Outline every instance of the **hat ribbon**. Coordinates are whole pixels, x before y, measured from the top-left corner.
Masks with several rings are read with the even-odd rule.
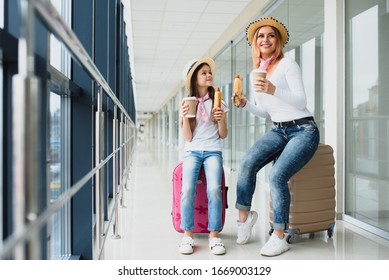
[[[208,92],[204,97],[200,98],[197,98],[198,102],[198,106],[197,113],[196,117],[201,120],[205,122],[208,122],[209,118],[204,105],[204,102],[210,98]]]
[[[262,69],[267,70],[269,66],[272,62],[274,59],[274,53],[270,58],[264,59],[261,58],[260,60],[260,64],[259,68]]]
[[[198,61],[196,61],[192,63],[189,68],[187,72],[187,77],[190,71],[197,62]]]

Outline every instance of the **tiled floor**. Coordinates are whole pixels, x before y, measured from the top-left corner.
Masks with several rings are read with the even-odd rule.
[[[226,211],[226,220],[221,236],[226,246],[227,252],[224,256],[215,256],[208,251],[208,235],[198,233],[195,237],[195,252],[191,255],[180,255],[177,250],[182,236],[174,230],[171,217],[172,199],[172,171],[179,158],[179,154],[177,150],[145,144],[145,142],[138,142],[135,153],[128,185],[124,193],[123,202],[124,207],[119,207],[118,232],[121,237],[120,239],[107,238],[103,258],[109,260],[207,260],[211,259],[226,260],[250,260],[267,259],[259,254],[260,249],[269,237],[268,208],[268,194],[265,190],[258,188],[253,209],[259,213],[259,218],[254,230],[251,242],[245,245],[239,245],[235,244],[236,234],[236,223],[237,211],[234,207],[235,201],[235,192],[232,175],[226,172],[226,181],[229,186],[228,199],[229,207]],[[328,239],[326,232],[317,233],[312,236],[307,235],[297,236],[291,246],[291,250],[273,259],[292,260],[389,260],[389,241],[381,238],[346,222],[337,220],[333,237]]]

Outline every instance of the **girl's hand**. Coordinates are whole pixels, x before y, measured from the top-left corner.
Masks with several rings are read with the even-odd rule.
[[[225,113],[222,108],[215,108],[212,112],[212,119],[214,122],[218,122],[222,120],[225,114]]]
[[[184,118],[188,113],[189,109],[189,104],[187,104],[183,101],[181,105],[181,114]]]
[[[270,81],[265,78],[261,77],[257,77],[253,82],[253,86],[255,91],[258,92],[265,93],[273,95],[275,91],[275,87]]]

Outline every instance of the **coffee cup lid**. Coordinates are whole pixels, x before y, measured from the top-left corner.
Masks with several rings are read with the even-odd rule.
[[[251,71],[256,72],[262,73],[266,73],[268,72],[264,69],[256,68],[258,69],[254,69]]]
[[[184,100],[197,100],[196,97],[192,96],[193,97],[186,97],[182,99]]]

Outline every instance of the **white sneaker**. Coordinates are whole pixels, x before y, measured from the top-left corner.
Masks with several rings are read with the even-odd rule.
[[[248,216],[245,222],[241,223],[242,222],[237,221],[238,229],[238,231],[236,243],[242,245],[242,244],[246,244],[249,239],[251,236],[251,232],[254,225],[258,217],[258,216],[257,212],[253,211],[250,211]]]
[[[261,255],[266,256],[276,256],[281,254],[289,250],[289,246],[286,240],[286,234],[283,239],[281,239],[274,233],[272,233],[271,237],[260,251]]]
[[[226,250],[223,243],[222,242],[221,238],[215,237],[209,240],[209,247],[212,253],[216,255],[220,255],[225,254]]]
[[[193,248],[194,242],[193,238],[188,236],[184,236],[182,239],[181,243],[179,247],[179,252],[182,254],[192,254],[193,252]]]

